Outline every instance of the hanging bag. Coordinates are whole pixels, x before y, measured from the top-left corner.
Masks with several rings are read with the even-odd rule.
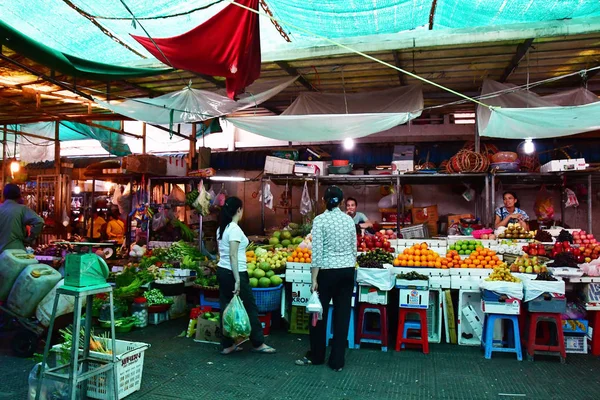
[[[245,308],[239,296],[235,294],[233,298],[226,308],[223,314],[223,331],[225,335],[233,339],[237,342],[245,339],[249,337],[251,332],[251,327],[249,318]]]
[[[312,210],[312,204],[311,199],[309,193],[307,182],[305,182],[303,191],[301,199],[300,210],[299,210],[301,215],[305,215],[309,214]]]

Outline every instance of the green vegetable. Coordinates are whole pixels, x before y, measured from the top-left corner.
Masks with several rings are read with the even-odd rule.
[[[150,306],[155,305],[172,304],[174,300],[165,298],[162,292],[158,289],[154,289],[147,291],[144,295],[147,301],[149,307]]]

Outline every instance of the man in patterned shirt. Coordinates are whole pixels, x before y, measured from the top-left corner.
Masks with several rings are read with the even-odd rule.
[[[304,359],[295,361],[297,365],[324,364],[326,353],[326,332],[329,304],[333,299],[333,341],[331,353],[328,362],[329,367],[338,372],[344,367],[345,358],[346,340],[348,333],[351,309],[351,303],[355,280],[355,271],[357,252],[355,225],[353,219],[338,208],[343,200],[343,192],[339,187],[333,186],[327,189],[324,196],[327,208],[325,212],[314,219],[312,231],[312,262],[311,267],[312,279],[311,292],[318,291],[320,301],[323,307],[323,319],[317,322],[316,326],[310,328],[310,339],[311,351]]]

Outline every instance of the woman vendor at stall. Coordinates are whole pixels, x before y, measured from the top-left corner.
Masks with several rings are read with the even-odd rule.
[[[524,230],[529,230],[529,217],[526,212],[519,208],[520,204],[518,198],[514,192],[505,192],[503,195],[503,200],[504,206],[496,209],[495,228],[503,226],[506,227],[510,223],[518,223]]]
[[[125,224],[120,220],[118,212],[109,215],[109,220],[106,229],[107,236],[109,240],[115,240],[119,244],[123,244],[124,240],[125,232]]]
[[[359,226],[363,229],[371,228],[373,225],[368,219],[366,215],[361,212],[357,212],[357,208],[358,204],[356,199],[350,197],[345,201],[346,214],[353,218],[355,224]]]

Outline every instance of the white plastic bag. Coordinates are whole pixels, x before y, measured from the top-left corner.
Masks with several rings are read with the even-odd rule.
[[[272,210],[273,208],[273,196],[271,192],[271,188],[269,183],[267,183],[264,187],[264,193],[261,191],[259,194],[259,199],[264,202],[265,207]]]
[[[565,294],[565,282],[561,280],[555,281],[524,280],[523,282],[525,295],[523,300],[526,302],[533,300],[544,293],[557,293],[563,295]]]
[[[385,264],[383,269],[375,268],[357,268],[357,283],[376,287],[380,290],[384,291],[388,291],[392,289],[395,285],[395,279],[396,277],[390,265],[386,268]]]
[[[519,300],[523,300],[523,283],[519,282],[491,281],[483,280],[480,285],[480,288],[492,291],[497,293],[506,295],[512,298],[515,298]]]
[[[392,193],[380,199],[378,203],[378,208],[382,209],[386,209],[395,208],[397,205],[397,197],[395,193]]]
[[[118,204],[119,200],[122,195],[121,187],[120,185],[116,185],[115,190],[113,194],[112,200],[112,204]]]
[[[302,194],[300,207],[299,211],[301,215],[305,215],[309,214],[312,210],[312,204],[308,189],[307,182],[305,182],[303,192]]]
[[[307,312],[311,313],[313,314],[312,323],[315,327],[317,320],[322,320],[323,308],[318,295],[318,292],[314,291],[311,295],[307,304],[306,308]]]

